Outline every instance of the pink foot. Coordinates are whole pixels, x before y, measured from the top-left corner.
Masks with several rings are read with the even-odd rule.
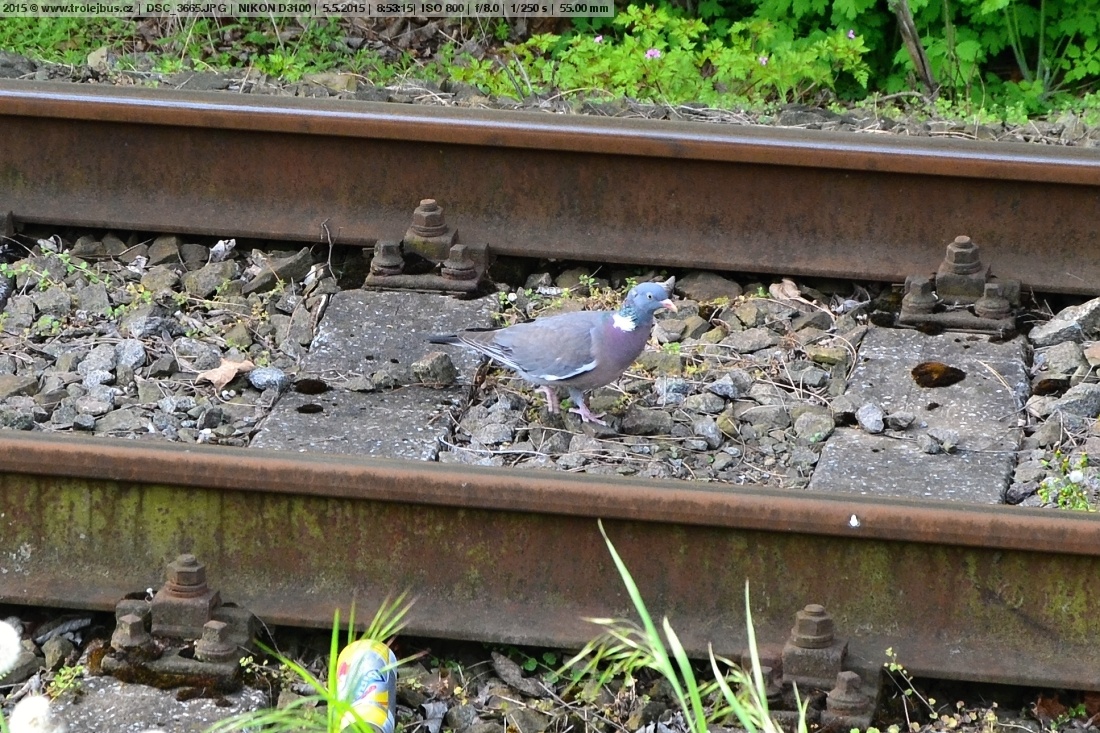
[[[538,389],[545,394],[548,405],[548,409],[551,414],[558,414],[560,411],[560,405],[558,396],[555,390],[548,386],[543,386]]]
[[[606,427],[607,423],[601,419],[606,413],[595,414],[591,412],[585,402],[581,401],[578,408],[570,408],[569,412],[579,415],[583,422],[592,422]]]

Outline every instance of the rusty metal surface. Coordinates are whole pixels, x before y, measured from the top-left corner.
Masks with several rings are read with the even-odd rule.
[[[654,609],[667,614],[696,653],[712,640],[721,653],[737,654],[744,643],[742,594],[746,578],[752,584],[754,620],[763,641],[783,643],[797,611],[809,602],[826,605],[857,664],[876,669],[891,645],[912,672],[937,676],[1087,688],[1100,687],[1100,618],[1092,611],[1100,601],[1100,518],[1006,507],[939,505],[688,484],[601,479],[559,474],[391,462],[89,439],[48,438],[4,432],[0,439],[0,601],[111,608],[122,594],[160,584],[166,562],[187,551],[207,562],[209,583],[227,600],[242,602],[269,622],[327,626],[336,606],[372,607],[388,592],[410,588],[418,598],[409,629],[416,633],[526,644],[581,645],[593,632],[577,618],[630,613],[629,603],[598,535],[594,517],[601,517]]]
[[[980,245],[995,274],[1043,291],[1100,292],[1100,257],[1090,256],[1100,238],[1100,150],[876,136],[838,135],[809,131],[450,109],[337,101],[259,98],[240,95],[3,82],[0,90],[0,210],[11,209],[23,220],[154,231],[320,241],[324,221],[338,242],[364,245],[401,235],[418,200],[437,198],[466,243],[486,243],[499,254],[899,281],[911,273],[932,272],[948,242],[965,233]]]

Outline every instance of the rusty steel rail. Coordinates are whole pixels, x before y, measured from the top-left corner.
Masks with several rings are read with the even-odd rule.
[[[208,564],[211,585],[273,623],[328,626],[335,607],[372,607],[387,594],[409,588],[418,599],[410,619],[410,633],[523,644],[580,646],[594,633],[581,617],[634,614],[597,530],[595,517],[601,517],[655,612],[668,614],[689,648],[698,654],[712,641],[720,654],[736,654],[744,645],[743,591],[746,578],[751,586],[754,621],[762,643],[782,643],[798,610],[808,603],[823,603],[835,617],[838,634],[849,638],[852,663],[876,670],[891,646],[914,674],[1091,689],[1100,688],[1100,584],[1100,521],[1095,516],[1004,507],[931,504],[679,483],[412,463],[220,448],[33,435],[0,432],[0,602],[110,609],[122,595],[160,585],[166,563],[181,552],[193,552]]]
[[[946,244],[962,233],[976,240],[997,275],[1043,291],[1100,293],[1100,150],[648,121],[122,88],[0,82],[0,213],[10,210],[23,221],[138,230],[321,242],[323,223],[340,243],[363,245],[401,237],[420,198],[437,198],[466,243],[487,243],[496,254],[894,281],[936,268]]]

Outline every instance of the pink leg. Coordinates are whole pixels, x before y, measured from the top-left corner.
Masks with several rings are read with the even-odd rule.
[[[569,412],[579,415],[583,422],[590,422],[605,426],[608,424],[601,419],[605,413],[595,414],[591,412],[582,393],[570,394],[576,403],[577,401],[578,407],[569,409]]]
[[[545,394],[548,405],[548,409],[551,414],[558,414],[560,411],[560,405],[558,396],[556,392],[552,387],[547,386],[543,386],[538,389]]]

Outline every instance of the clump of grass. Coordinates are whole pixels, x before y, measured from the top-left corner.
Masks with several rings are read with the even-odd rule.
[[[715,679],[704,683],[697,677],[687,653],[666,616],[658,630],[635,582],[600,521],[599,528],[641,622],[641,626],[629,620],[600,618],[588,620],[606,629],[602,635],[590,643],[565,665],[567,669],[580,665],[579,674],[582,678],[593,674],[604,681],[621,675],[630,676],[642,668],[654,670],[667,679],[690,733],[707,733],[708,725],[724,721],[732,715],[747,733],[781,733],[782,729],[771,717],[750,608],[748,583],[745,592],[746,623],[752,670],[743,670],[730,661],[717,656],[709,645],[709,662]],[[806,703],[797,698],[798,714],[798,733],[806,733]],[[717,698],[718,704],[707,704]]]
[[[339,609],[334,615],[326,679],[319,679],[299,662],[265,648],[273,656],[295,677],[313,690],[313,694],[298,698],[284,707],[247,712],[222,720],[208,729],[206,733],[230,733],[234,731],[263,731],[269,733],[295,732],[300,733],[339,733],[344,730],[359,733],[378,733],[378,729],[359,714],[338,684],[337,663],[340,651],[341,627]],[[354,606],[349,614],[346,645],[365,640],[387,643],[403,627],[403,620],[412,605],[403,594],[392,600],[388,599],[382,603],[364,633],[357,637],[354,628]],[[408,660],[402,660],[379,671],[385,674]]]

